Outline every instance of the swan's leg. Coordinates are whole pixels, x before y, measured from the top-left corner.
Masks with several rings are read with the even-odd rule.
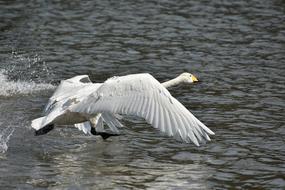
[[[113,136],[119,136],[119,134],[115,134],[104,132],[96,132],[95,128],[93,127],[91,127],[91,134],[95,135],[99,135],[105,140],[110,137]]]
[[[54,129],[54,124],[49,124],[51,125],[47,125],[40,129],[35,131],[35,136],[43,135],[49,132],[53,129]]]

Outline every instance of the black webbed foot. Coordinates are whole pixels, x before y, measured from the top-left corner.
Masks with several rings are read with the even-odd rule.
[[[35,132],[35,136],[43,135],[49,132],[53,129],[54,129],[54,124],[49,124],[51,125],[46,125],[46,126],[36,131]]]
[[[98,136],[99,135],[105,140],[110,137],[113,136],[119,136],[119,134],[114,134],[103,132],[97,132]]]
[[[118,136],[121,134],[115,134],[104,132],[96,132],[95,128],[91,127],[91,134],[95,135],[99,135],[105,140],[112,136]]]

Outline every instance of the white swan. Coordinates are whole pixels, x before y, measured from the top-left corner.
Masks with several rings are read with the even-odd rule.
[[[183,73],[176,78],[161,84],[153,77],[149,74],[135,74],[118,77],[113,77],[107,80],[103,83],[92,83],[87,75],[78,76],[62,81],[61,83],[50,99],[45,109],[45,116],[32,121],[32,127],[36,130],[35,134],[40,135],[45,134],[54,128],[54,125],[66,125],[73,124],[85,133],[96,135],[101,135],[104,139],[119,133],[117,128],[122,127],[122,125],[118,120],[124,115],[132,115],[144,118],[151,125],[169,136],[173,136],[177,139],[188,143],[192,141],[195,145],[199,146],[199,142],[210,139],[208,135],[213,135],[215,134],[193,115],[177,100],[172,96],[166,88],[181,83],[191,83],[198,81],[196,77],[189,73]],[[111,134],[104,132],[103,127],[103,121],[115,133]]]

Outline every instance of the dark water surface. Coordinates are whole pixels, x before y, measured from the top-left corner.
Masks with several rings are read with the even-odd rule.
[[[58,189],[228,189],[285,189],[285,25],[285,2],[281,0],[262,1],[194,1],[190,0],[172,1],[165,0],[151,1],[126,1],[108,0],[96,1],[74,0],[70,1],[20,0],[0,1],[0,153],[0,189],[39,189],[43,188]],[[57,129],[45,136],[34,137],[29,121],[39,116],[47,100],[60,80],[80,74],[88,74],[94,82],[101,82],[111,76],[145,72],[152,73],[160,82],[172,78],[185,71],[194,73],[202,82],[189,86],[174,87],[169,91],[186,106],[195,115],[216,133],[212,141],[201,147],[196,147],[192,144],[182,144],[159,134],[143,121],[123,121],[126,126],[122,131],[125,135],[113,138],[105,142],[98,138],[87,136],[73,128]]]

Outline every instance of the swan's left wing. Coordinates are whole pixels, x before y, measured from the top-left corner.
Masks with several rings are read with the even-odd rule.
[[[90,94],[97,90],[101,84],[99,83],[92,83],[87,75],[81,75],[65,80],[61,81],[60,85],[57,88],[54,93],[50,98],[48,102],[44,111],[45,115],[45,116],[40,119],[32,121],[32,127],[36,129],[37,130],[52,122],[57,118],[63,115],[70,105],[78,103]],[[85,130],[85,128],[81,126],[88,126],[84,124],[85,125],[78,125],[80,130],[81,128]]]
[[[182,105],[179,101],[172,97],[168,90],[149,74],[137,74],[133,75],[129,75],[121,77],[114,77],[108,80],[104,83],[94,92],[77,104],[71,105],[68,111],[92,114],[99,113],[114,113],[138,116],[143,118],[154,127],[165,133],[169,136],[173,136],[186,142],[190,142],[191,141],[198,146],[203,139],[210,140],[208,134],[214,135],[214,133],[202,123]]]
[[[58,86],[56,90],[50,98],[44,110],[45,113],[49,113],[57,102],[61,102],[65,101],[74,97],[79,98],[77,97],[83,95],[87,96],[99,87],[102,84],[96,84],[92,83],[88,76],[89,75],[80,75],[69,79],[61,81],[60,85]]]

